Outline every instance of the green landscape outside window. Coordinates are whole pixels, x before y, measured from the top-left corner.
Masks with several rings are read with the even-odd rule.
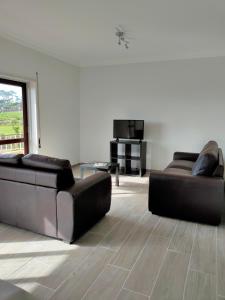
[[[24,139],[24,122],[23,107],[24,109],[23,102],[23,90],[21,86],[12,85],[8,84],[0,83],[0,153],[24,153],[24,141],[19,139]],[[8,139],[10,143],[5,143]]]

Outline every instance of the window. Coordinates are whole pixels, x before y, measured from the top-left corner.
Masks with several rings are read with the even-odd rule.
[[[27,154],[29,150],[28,141],[28,127],[27,104],[26,83],[12,80],[4,79],[0,79],[0,153],[22,153]]]

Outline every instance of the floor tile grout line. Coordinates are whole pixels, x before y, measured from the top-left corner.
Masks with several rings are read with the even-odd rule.
[[[123,287],[120,292],[123,290],[125,290],[133,293],[139,295],[144,296],[148,298],[148,294],[147,296],[146,294],[135,291],[132,290],[127,288]]]
[[[142,249],[139,253],[134,263],[133,264],[132,269],[131,267],[129,274],[128,272],[127,278],[126,278],[122,287],[121,290],[125,287],[126,283],[128,280],[132,271],[133,271],[136,265],[144,250],[145,249],[148,242],[152,235],[154,230],[158,225],[160,222],[161,218],[159,216],[159,219],[153,227]]]
[[[102,269],[99,273],[95,279],[88,288],[83,295],[80,300],[83,300],[86,295],[87,295],[90,290],[94,285],[95,283],[101,275],[105,270],[107,266],[107,264],[105,264]]]
[[[78,271],[73,270],[75,271],[73,271],[69,274],[67,275],[65,280],[63,280],[55,290],[55,293],[51,296],[50,300],[51,300],[52,296],[53,297],[57,290],[61,288],[61,287],[69,278],[74,276],[73,274],[77,272]],[[81,267],[85,262],[93,253],[95,251],[97,251],[95,250],[101,246],[97,245],[93,251],[86,257],[84,258],[80,264],[78,264],[77,268]],[[97,276],[96,278],[97,280],[97,278],[104,269],[107,264],[105,264],[100,272]],[[91,284],[87,290],[89,289],[92,284],[91,282]],[[83,296],[84,296],[83,294],[82,298],[83,300]],[[83,293],[86,294],[86,293],[87,292]]]
[[[13,280],[8,277],[11,276],[15,273],[17,272],[22,268],[28,263],[32,260],[36,258],[32,257],[31,258],[30,257],[28,261],[27,261],[15,270],[11,273],[7,275],[6,280],[8,281]]]
[[[17,272],[27,264],[34,259],[36,258],[34,257],[30,257],[27,261],[11,273],[7,275],[6,280],[10,281],[11,280],[10,277]],[[39,238],[36,240],[36,237],[35,237],[31,239],[32,241],[38,241],[39,239]]]
[[[102,248],[106,249],[111,252],[113,253],[111,254],[115,254],[116,251],[111,249],[111,248],[103,245],[99,245],[100,248]]]
[[[193,271],[203,274],[207,274],[212,275],[216,277],[216,270],[212,272],[208,271],[203,271],[190,266],[190,270]],[[196,225],[198,230],[199,225],[200,226],[210,226],[210,225],[198,223]],[[217,251],[216,250],[218,249],[215,249],[215,261],[217,258],[217,253],[216,253]],[[216,238],[215,241],[216,242],[212,244],[214,245],[215,243],[215,248],[216,248],[217,242]],[[216,229],[218,228],[214,228],[215,232],[215,235],[217,235],[216,233]],[[197,235],[197,231],[196,229],[196,233]],[[213,234],[214,236],[214,233]]]
[[[38,282],[37,282],[39,286],[43,287],[53,292],[56,291],[54,289],[47,286]]]
[[[153,294],[153,292],[159,278],[160,273],[162,269],[167,255],[169,250],[169,246],[171,241],[175,234],[176,228],[177,230],[178,222],[177,220],[176,222],[176,226],[174,228],[169,241],[168,246],[166,249],[165,253],[162,260],[158,271],[152,287],[150,294],[148,297],[149,300],[150,300]]]
[[[190,271],[191,271],[202,274],[206,274],[210,275],[215,276],[215,273],[202,271],[200,270],[198,270],[194,268],[190,267]]]
[[[133,229],[128,236],[123,242],[121,246],[128,240],[131,235],[135,233],[138,228],[138,224],[139,226],[142,219],[143,220],[145,216],[148,212],[146,212],[141,216],[139,217],[136,224]],[[127,272],[128,273],[127,276],[129,276],[129,274],[132,270],[132,267],[131,269],[127,269],[111,263],[106,264],[115,268],[120,269]],[[124,282],[124,283],[121,288],[118,292],[117,296],[114,298],[116,299],[118,298],[120,293],[122,290],[127,288],[124,288],[124,285],[126,281],[126,278]],[[149,234],[148,238],[146,239],[146,243],[148,239],[156,225],[159,221],[159,219],[154,226],[152,230]],[[118,250],[113,257],[112,258],[116,257],[117,253],[118,255]],[[134,291],[128,289],[126,290],[128,290],[135,293]],[[140,293],[139,294],[146,296],[148,296]],[[144,244],[143,248],[144,248],[145,244]],[[142,251],[141,249],[140,253]]]
[[[99,247],[102,247],[101,242],[104,239],[105,235],[100,232],[94,231],[93,229],[92,233],[100,236],[99,241],[99,243],[95,244],[93,248],[92,246],[91,252],[87,254],[78,262],[76,267],[70,272],[69,271],[68,277],[72,275],[77,268],[77,267],[82,266],[86,259],[92,255],[93,251],[97,251],[95,250]],[[140,214],[139,212],[137,215],[138,216],[135,221],[134,223],[137,224],[138,221],[147,213],[145,208],[146,211],[142,210]],[[16,272],[22,268],[31,261],[35,259],[36,258],[30,258],[30,259],[17,269],[16,269],[15,273]],[[130,212],[134,211],[134,209],[135,205],[129,205],[130,209],[129,210]],[[113,227],[117,224],[121,222],[121,220],[117,221],[119,222],[115,222],[114,226],[111,227],[109,231],[113,230]],[[127,213],[125,217],[129,222],[129,213]],[[51,288],[46,286],[46,290],[47,289],[49,289],[53,291],[53,292],[56,290]],[[56,285],[56,289],[63,283],[61,281],[60,284]],[[103,265],[103,269],[105,268],[107,264],[105,262]],[[108,248],[108,251],[113,251],[112,249]],[[134,194],[140,194],[140,193],[134,192],[136,193],[131,193]],[[131,230],[130,234],[133,234],[133,231]],[[140,192],[144,195],[147,193],[142,192],[144,193]],[[44,265],[47,263],[43,262],[43,266]],[[127,270],[127,273],[129,273],[129,270]],[[8,230],[7,228],[3,231],[7,230],[6,231]],[[124,241],[125,241],[125,239],[121,240]],[[131,291],[134,292],[135,294],[135,291]],[[39,283],[38,283],[38,284],[42,285]],[[45,286],[41,285],[44,287],[45,287]],[[135,231],[135,226],[134,229]],[[65,281],[64,279],[63,282]]]
[[[104,271],[106,268],[108,264],[104,264],[106,265],[103,267],[101,272],[99,272],[99,273],[95,279],[91,284],[84,294],[81,298],[81,300],[85,298],[84,297],[88,294],[88,292],[98,279]],[[101,241],[105,239],[105,237],[104,237],[99,243],[103,242]],[[111,231],[108,233],[109,234]],[[129,270],[128,273],[129,275]],[[115,265],[114,267],[116,267]],[[141,216],[140,217],[141,219]],[[139,218],[138,219],[139,221]]]
[[[99,273],[95,279],[91,284],[82,297],[81,300],[84,299],[84,298],[87,294],[88,292],[100,276],[103,272],[105,269],[107,265],[107,263],[103,268],[101,272]],[[105,248],[109,250],[112,250],[109,248],[105,247],[101,245],[101,243],[112,231],[113,230],[115,229],[113,228],[117,226],[116,225],[124,221],[122,219],[121,221],[115,224],[115,226],[114,225],[112,229],[112,230],[110,230],[107,235],[104,236],[99,242],[98,246],[101,247]],[[140,216],[138,219],[138,220],[142,218],[144,216]],[[56,288],[58,289],[62,284],[62,283]],[[127,269],[128,273],[129,275],[129,272]],[[72,271],[72,273],[70,275],[74,273]],[[62,281],[65,282],[65,281],[66,280]],[[83,262],[84,264],[84,261]]]
[[[114,229],[114,228],[122,222],[125,221],[121,219],[121,220],[116,223],[112,226],[111,230],[108,231],[110,232],[107,232],[103,237],[103,241]]]
[[[195,256],[195,250],[194,248],[196,244],[195,242],[196,238],[196,234],[197,230],[200,225],[195,223],[194,232],[192,233],[193,235],[191,241],[192,241],[191,250],[189,249],[188,253],[186,252],[188,254],[186,258],[190,257],[189,258],[189,261],[186,262],[186,266],[187,272],[185,272],[183,282],[185,278],[185,282],[184,287],[181,292],[181,295],[183,291],[183,297],[186,297],[185,293],[187,293],[187,288],[189,288],[189,281],[190,271],[194,271],[198,273],[213,275],[214,279],[213,278],[214,281],[216,277],[216,296],[219,297],[219,296],[224,297],[225,295],[219,295],[218,276],[219,275],[218,271],[220,264],[220,256],[218,255],[219,243],[221,236],[219,235],[220,231],[218,230],[221,228],[216,228],[214,234],[214,239],[216,236],[216,240],[213,240],[214,244],[215,243],[213,248],[216,253],[216,256],[214,253],[214,269],[215,271],[213,273],[196,270],[190,266],[192,264],[194,268],[193,259]],[[108,250],[106,251],[109,251],[108,255],[108,259],[103,263],[99,271],[95,273],[95,277],[94,275],[92,279],[87,286],[89,289],[89,287],[100,273],[108,266],[110,267],[114,267],[125,271],[128,275],[126,276],[129,276],[132,271],[129,269],[124,268],[113,264],[114,263],[111,264],[110,260],[115,254],[116,256],[118,252],[113,251],[113,248],[108,248],[101,245],[101,241],[105,238],[105,233],[104,235],[96,231],[97,232],[93,231],[91,233],[98,235],[99,235],[99,241],[97,244],[96,242],[92,244],[91,249],[92,252],[88,253],[86,253],[84,257],[84,255],[78,260],[73,269],[77,270],[77,266],[82,266],[86,259],[90,258],[90,257],[93,253],[93,251],[97,251],[98,253],[99,249],[97,248],[104,248]],[[121,291],[122,290],[126,290],[131,292],[131,293],[143,295],[144,296],[150,298],[150,296],[141,293],[131,289],[124,287],[120,289],[121,285],[121,283],[125,282],[127,279],[125,274],[124,278],[120,282],[120,287],[115,290],[115,296],[118,297],[118,296]],[[178,251],[169,248],[172,244],[172,240],[176,231],[178,226],[179,226],[179,222],[174,228],[174,232],[172,232],[171,231],[167,242],[169,246],[167,248],[167,255],[169,252],[182,253],[184,252],[182,251]],[[154,235],[154,234],[153,230],[149,230],[149,234],[144,241],[140,248],[138,252],[138,257],[141,252],[143,253],[144,249],[146,246],[147,241],[149,240],[150,236]],[[11,273],[17,272],[22,268],[26,268],[26,264],[29,264],[34,258],[31,257],[27,262]],[[122,221],[120,220],[114,224],[113,223],[111,227],[110,225],[106,231],[106,232],[109,231],[113,230],[113,226],[115,226]],[[164,229],[163,227],[163,231],[160,230],[157,235],[161,236],[165,236],[165,232],[166,228]],[[142,218],[145,214],[150,213],[146,210],[147,211],[141,213],[139,218]],[[134,212],[134,206],[132,205],[133,201],[130,206],[130,204],[129,203],[128,206],[133,208],[129,210]],[[123,242],[126,240],[126,236],[125,236],[119,241]],[[117,211],[113,212],[114,215],[118,215],[119,211],[118,209]],[[44,285],[41,286],[46,287],[46,288],[54,291],[55,290]],[[85,288],[83,293],[82,294],[82,298],[86,292],[87,288]],[[116,208],[119,203],[116,198],[116,204],[114,207]],[[126,203],[128,203],[128,201],[124,201],[126,202],[120,207],[125,207]],[[133,225],[137,224],[139,223],[137,223],[139,219],[136,219],[136,220]],[[132,265],[133,265],[134,260],[136,264],[136,259],[132,259]],[[135,231],[131,230],[131,235],[133,235]],[[122,215],[125,214],[125,208],[122,212]],[[129,222],[129,216],[127,213],[126,216]],[[156,220],[156,225],[155,223],[154,228],[159,221],[160,220]],[[142,202],[141,200],[140,207],[141,209],[143,201]],[[112,247],[117,244],[116,243],[112,243]],[[57,288],[60,286],[61,282],[58,284]],[[92,296],[93,295],[89,293],[88,296]],[[214,296],[215,294],[215,286],[214,288]],[[41,294],[41,289],[39,294],[40,296]],[[118,295],[117,296],[117,291],[119,291]],[[137,197],[138,195],[140,193],[137,193]],[[156,281],[157,285],[158,287],[158,283]],[[38,290],[36,292],[38,295]],[[172,233],[173,233],[173,236],[171,236]],[[140,260],[140,256],[138,259]],[[204,268],[200,269],[204,270]],[[191,284],[191,288],[193,287]],[[130,288],[134,288],[136,287],[132,287]],[[155,297],[155,293],[154,291],[154,295]],[[52,295],[50,295],[51,299]],[[224,228],[221,229],[225,229],[225,226]],[[148,246],[147,249],[145,250],[148,250]],[[222,256],[221,259],[223,259]],[[74,271],[71,272],[74,273]],[[164,264],[165,266],[165,261]],[[161,279],[161,274],[160,277]],[[185,277],[186,274],[186,279]],[[64,279],[59,279],[62,280]],[[159,283],[159,278],[158,281]]]
[[[89,254],[84,258],[83,258],[76,268],[76,269],[82,266],[88,258],[92,255],[94,251],[100,247],[101,247],[100,244],[102,240],[102,239],[94,246],[93,250],[91,250]],[[56,289],[54,289],[55,293],[64,283],[64,281],[65,283],[67,279],[68,280],[72,275],[73,277],[74,272],[75,274],[76,272],[74,269],[73,271],[69,273],[63,281],[58,285]]]
[[[111,263],[107,263],[108,266],[120,269],[127,272],[130,272],[130,269],[125,268],[115,265]]]
[[[124,220],[119,220],[121,221],[117,221],[112,227],[109,231],[110,232],[105,233],[107,234],[102,234],[96,231],[92,230],[93,228],[89,231],[89,232],[97,234],[101,234],[103,237],[104,238],[113,230],[115,226],[119,224],[119,223],[123,221]],[[96,223],[95,225],[97,225]]]
[[[121,219],[120,221],[115,224],[114,225],[110,231],[103,237],[102,241],[110,235],[111,233],[115,228],[115,227],[121,223],[126,222],[124,221],[128,221],[126,218],[128,217],[128,212],[127,212],[124,217],[125,219]],[[137,221],[140,220],[138,219],[143,217],[141,214],[140,218],[139,216]]]
[[[176,221],[176,225],[173,232],[171,236],[171,238],[168,245],[167,250],[170,250],[170,247],[173,239],[177,230],[178,226],[178,221]]]
[[[122,290],[122,288],[120,289],[118,289],[118,291],[114,299],[116,299],[114,300],[118,299],[119,295]],[[118,267],[118,266],[110,265],[115,268],[120,269],[127,272],[128,274],[129,272],[129,270],[125,270]],[[125,281],[125,280],[124,279],[124,281]],[[122,286],[123,286],[123,285],[122,284]],[[82,299],[81,298],[81,300],[82,300]]]
[[[135,232],[137,225],[138,227],[138,223],[143,217],[143,215],[140,215],[135,222],[135,226],[134,224],[133,227],[127,235],[125,239],[122,242],[119,248],[120,249],[114,250],[115,252],[115,256],[117,252],[118,253],[121,248],[125,242],[126,242],[133,232],[134,230]],[[104,237],[103,240],[108,236],[108,235]],[[105,245],[106,248],[111,249],[110,247],[106,247]],[[124,220],[124,222],[127,221],[129,220]],[[110,234],[112,231],[109,232],[109,233]],[[123,222],[122,220],[121,222]],[[103,246],[104,248],[104,245]]]
[[[118,250],[118,251],[115,251],[115,255],[114,255],[116,258],[116,254],[117,255],[119,251],[122,247],[132,234],[135,233],[136,229],[137,229],[138,225],[143,218],[144,218],[145,212],[144,215],[140,216],[136,221],[136,223],[133,228],[128,234],[126,238],[125,238],[121,244],[119,249]]]
[[[186,255],[190,254],[190,253],[178,250],[174,250],[174,249],[167,248],[167,251],[170,252],[176,253],[179,254],[186,254]]]
[[[140,223],[149,212],[148,211],[144,213],[142,217],[138,220],[136,225],[135,226],[135,227],[128,236],[123,242],[121,245],[120,249],[117,251],[114,252],[116,253],[112,256],[111,260],[111,264],[114,265],[116,265],[113,262],[116,257],[118,256],[119,252],[121,249],[129,239],[132,235],[136,233],[138,229],[138,225],[141,225],[141,223]],[[156,227],[155,226],[154,224],[153,228],[148,235],[146,239],[146,241],[143,246],[144,247],[147,242],[148,239],[151,234],[152,230]],[[131,267],[129,270],[130,270],[133,268]],[[142,250],[143,249],[139,250],[142,251]],[[136,261],[135,259],[135,261],[134,264]]]
[[[186,276],[184,286],[182,300],[184,300],[187,284],[188,276],[191,269],[190,266],[191,266],[191,262],[194,246],[195,242],[197,238],[197,231],[198,227],[196,223],[194,234],[194,238],[193,238],[191,250],[188,264]]]
[[[127,275],[126,279],[125,279],[123,284],[117,295],[118,296],[114,298],[116,299],[118,298],[120,293],[124,287],[125,284],[127,279],[128,278],[130,273],[131,273],[134,266],[139,256],[140,255],[138,255],[133,266],[129,271],[129,269],[125,269],[123,268],[124,271],[127,271],[128,274]],[[156,223],[154,227],[153,225],[152,231],[149,234],[148,238],[146,239],[146,243],[144,244],[143,249],[140,251],[141,253],[144,248],[152,232],[155,228],[156,226],[159,222],[160,218],[159,219]],[[137,223],[138,223],[144,218],[145,214],[149,213],[147,212],[145,212],[137,221]],[[131,236],[132,231],[135,231],[138,224],[137,224],[134,227],[135,227],[128,236],[125,240],[124,242],[125,244],[125,241],[128,240],[129,236]],[[114,265],[111,263],[107,265],[110,265],[116,268],[121,269],[123,269],[116,265]],[[116,257],[116,254],[119,252],[116,252],[115,255]],[[84,298],[80,299],[82,300]],[[122,248],[122,245],[121,246]],[[97,278],[96,279],[97,281]]]

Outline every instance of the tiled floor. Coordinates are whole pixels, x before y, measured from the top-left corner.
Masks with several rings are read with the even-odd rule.
[[[147,209],[148,187],[148,177],[124,177],[120,176],[120,187],[113,186],[112,208],[109,214],[78,241],[72,245],[15,228],[0,224],[0,278],[10,281],[37,296],[37,299],[68,300],[88,299],[95,300],[105,299],[132,300],[162,300],[166,299],[175,300],[225,300],[225,225],[221,225],[219,228],[162,218],[152,215]]]

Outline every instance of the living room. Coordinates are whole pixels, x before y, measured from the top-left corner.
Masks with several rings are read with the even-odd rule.
[[[1,136],[0,167],[1,196],[0,207],[0,299],[151,299],[210,299],[225,300],[225,247],[223,158],[225,140],[223,135],[225,100],[225,3],[219,0],[161,1],[130,1],[76,0],[56,1],[0,0],[0,91],[7,86],[25,85],[27,105],[27,146],[21,151],[29,157],[10,158],[5,164],[3,156],[13,152],[3,145],[19,144],[19,140],[6,142]],[[80,179],[82,167],[85,163],[104,162],[110,163],[110,142],[117,138],[113,129],[115,120],[144,120],[144,134],[139,144],[146,142],[146,173],[141,176],[130,176],[122,171],[122,161],[118,158],[119,167],[118,184],[115,172],[94,172],[84,167],[84,180]],[[209,172],[204,173],[193,164],[206,154],[208,163],[214,163],[215,155],[217,160]],[[20,219],[16,220],[6,211],[19,201],[22,205],[14,210]],[[88,219],[101,205],[102,210],[93,224]],[[183,169],[172,164],[178,160],[188,161]],[[29,204],[33,198],[38,199],[39,204],[35,204],[36,216]],[[77,221],[82,228],[77,236],[73,231]],[[38,186],[47,188],[42,196],[37,196]],[[78,211],[71,215],[74,202],[79,202]],[[1,118],[0,129],[10,122]],[[21,180],[26,190],[16,190]],[[0,93],[0,116],[4,112]],[[23,135],[20,141],[25,145],[25,122]],[[32,224],[26,219],[28,214],[34,219]],[[178,168],[182,174],[170,174]],[[62,207],[62,213],[51,212]],[[43,221],[36,227],[36,223],[41,217]],[[75,181],[70,173],[71,164]],[[52,209],[50,201],[57,204]],[[11,127],[17,129],[14,120]],[[52,234],[53,229],[60,232]],[[40,202],[44,206],[39,210]],[[16,171],[15,162],[19,165]]]

